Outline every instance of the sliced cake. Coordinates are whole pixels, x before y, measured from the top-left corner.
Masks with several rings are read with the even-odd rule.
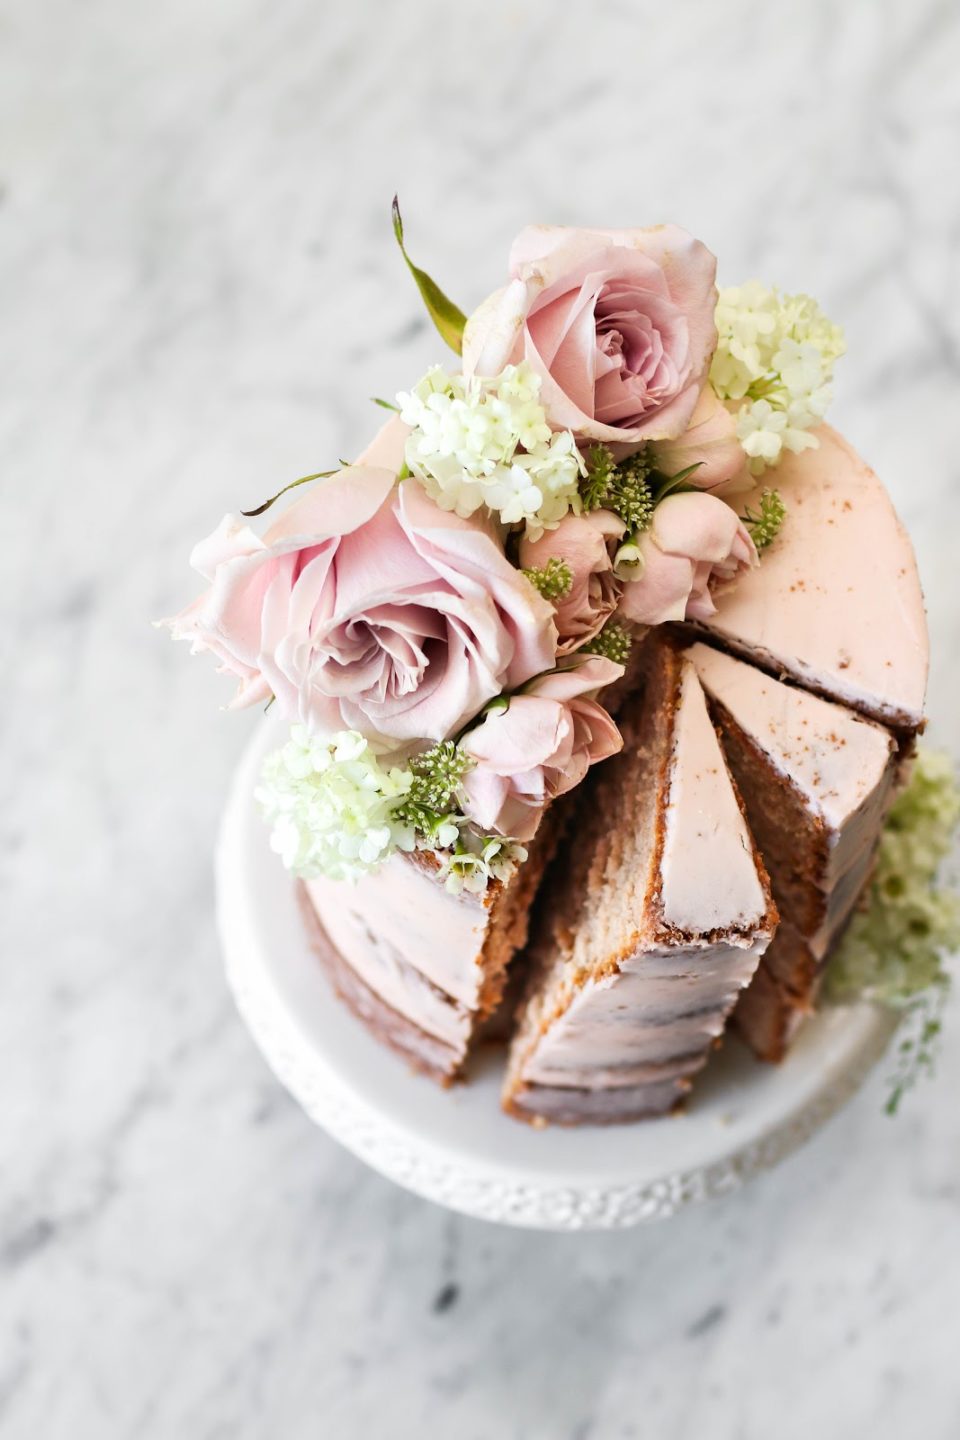
[[[879,479],[843,438],[829,426],[821,426],[818,448],[785,455],[776,472],[776,485],[786,508],[786,522],[776,540],[764,552],[762,562],[716,599],[717,613],[700,624],[726,647],[741,653],[775,674],[783,674],[909,736],[922,727],[928,663],[928,641],[923,599],[912,546]]]
[[[889,730],[846,708],[769,675],[708,645],[696,644],[685,653],[697,672],[722,733],[724,749],[746,807],[749,823],[768,869],[782,922],[754,981],[735,1011],[735,1021],[758,1055],[771,1061],[780,1059],[802,1017],[812,1009],[823,962],[848,919],[868,879],[897,772],[897,748]]]
[[[505,1109],[522,1119],[570,1124],[626,1121],[669,1111],[684,1096],[774,933],[776,914],[764,868],[753,844],[710,718],[695,667],[664,641],[652,638],[644,647],[646,673],[643,691],[620,712],[626,742],[621,755],[605,763],[581,790],[565,848],[543,884],[530,952],[531,974],[511,1053],[504,1095]]]

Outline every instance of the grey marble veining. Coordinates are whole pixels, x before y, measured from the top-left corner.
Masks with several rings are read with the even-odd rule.
[[[253,720],[223,715],[224,682],[146,626],[192,593],[187,550],[222,515],[359,446],[377,417],[365,397],[397,390],[440,353],[393,247],[387,207],[399,189],[412,253],[468,308],[499,282],[509,239],[528,220],[685,223],[718,251],[726,280],[756,275],[815,293],[848,330],[834,418],[884,475],[916,540],[933,626],[932,737],[957,744],[960,310],[957,303],[960,17],[950,0],[751,3],[509,0],[312,5],[303,0],[166,0],[166,4],[3,0],[0,4],[0,282],[4,375],[0,395],[3,512],[0,827],[0,1435],[54,1440],[456,1436],[469,1440],[837,1436],[945,1440],[960,1433],[956,1311],[960,1290],[960,1008],[954,1002],[939,1076],[887,1120],[882,1073],[807,1151],[739,1196],[648,1231],[579,1237],[511,1233],[450,1216],[380,1181],[313,1128],[267,1074],[227,1000],[212,922],[211,844],[227,781]]]

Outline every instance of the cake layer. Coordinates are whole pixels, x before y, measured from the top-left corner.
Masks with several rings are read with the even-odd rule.
[[[438,877],[439,861],[430,853],[399,854],[350,885],[322,878],[306,882],[303,893],[337,960],[338,989],[343,995],[350,987],[344,975],[348,970],[365,998],[363,1007],[346,997],[362,1019],[371,1013],[369,996],[388,1009],[394,1031],[401,1020],[420,1036],[443,1045],[447,1079],[458,1073],[481,1026],[496,1009],[504,989],[509,961],[526,938],[530,905],[547,860],[558,838],[561,820],[550,813],[529,848],[529,856],[507,883],[493,882],[481,897],[465,891],[453,895]],[[424,1042],[411,1038],[408,1049]],[[386,1028],[382,1017],[378,1019],[379,1030]]]
[[[523,1082],[511,1095],[510,1110],[512,1114],[535,1125],[550,1123],[564,1125],[625,1123],[659,1116],[675,1107],[690,1090],[692,1075],[703,1066],[706,1056],[701,1054],[674,1064],[650,1066],[638,1071],[635,1083],[602,1087],[550,1086]]]
[[[828,426],[818,428],[819,448],[785,456],[772,479],[786,506],[786,520],[779,536],[764,553],[762,563],[717,597],[717,613],[702,625],[723,644],[750,657],[774,673],[785,673],[810,688],[910,734],[922,727],[928,663],[928,637],[922,595],[912,546],[879,479],[839,434]]]
[[[669,1062],[686,1055],[701,1056],[724,1028],[726,1016],[744,987],[750,982],[767,938],[751,946],[705,944],[653,952],[640,949],[620,962],[617,972],[586,981],[557,1020],[549,1027],[523,1069],[525,1081],[546,1085],[564,1084],[590,1087],[601,1083],[628,1083],[632,1067]],[[677,992],[672,1009],[647,1002],[651,987],[663,994],[665,984],[648,975],[647,958],[669,962],[674,979],[670,988]],[[697,959],[709,951],[710,970],[705,979],[698,972]],[[598,1078],[608,1071],[619,1071],[619,1082]]]
[[[652,636],[644,645],[646,677],[642,695],[620,712],[626,746],[582,787],[566,851],[544,885],[531,948],[531,981],[511,1055],[503,1103],[511,1114],[568,1122],[629,1119],[666,1110],[684,1094],[689,1076],[701,1066],[772,934],[777,916],[712,725],[695,669],[661,638]],[[650,1067],[668,1067],[670,1078],[649,1078]],[[617,1094],[609,1103],[598,1098],[606,1090]]]
[[[348,885],[323,878],[307,882],[307,889],[324,926],[348,961],[364,975],[392,957],[406,963],[469,1010],[478,1009],[484,984],[483,951],[491,916],[489,907],[467,892],[452,896],[433,874],[405,855],[396,854],[378,870]]]
[[[442,1084],[448,1084],[455,1076],[463,1058],[460,1050],[429,1034],[385,1003],[346,962],[327,934],[304,887],[298,889],[307,931],[315,953],[337,995],[376,1038],[392,1049],[416,1070]]]
[[[802,1000],[779,985],[766,965],[762,964],[749,988],[741,997],[734,1012],[733,1023],[757,1058],[772,1063],[781,1063],[803,1021],[813,1010],[815,990],[811,990]]]
[[[782,923],[758,970],[757,977],[734,1011],[735,1024],[762,1059],[780,1060],[804,1016],[812,1011],[822,966],[869,880],[886,811],[892,798],[898,768],[897,749],[889,730],[839,705],[784,682],[707,645],[696,644],[686,652],[701,679],[722,730],[725,750],[747,808],[750,825],[765,858]]]
[[[767,864],[779,910],[797,927],[818,957],[824,956],[870,875],[874,851],[893,791],[897,767],[896,747],[888,730],[839,705],[777,679],[708,645],[696,644],[685,653],[695,667],[722,728],[726,753],[745,803],[750,824]]]
[[[823,964],[813,952],[800,933],[788,920],[781,919],[778,929],[765,954],[760,968],[768,972],[777,985],[789,995],[795,996],[803,1007],[811,998]]]
[[[388,932],[374,929],[375,914],[358,912],[354,897],[343,894],[338,906],[323,891],[329,887],[342,892],[345,888],[339,881],[307,882],[308,896],[318,914],[322,914],[324,928],[331,943],[342,957],[349,957],[349,964],[360,979],[392,1009],[449,1046],[462,1058],[465,1054],[473,1026],[473,1010],[458,1002],[425,976],[424,972],[405,959],[401,947],[409,938],[401,931]]]

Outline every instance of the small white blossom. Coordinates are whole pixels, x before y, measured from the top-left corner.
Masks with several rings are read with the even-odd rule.
[[[410,791],[412,772],[400,767],[384,768],[360,732],[344,731],[325,738],[312,737],[302,725],[292,729],[290,741],[266,759],[256,797],[265,819],[272,827],[271,846],[289,870],[306,879],[322,875],[335,879],[353,878],[375,869],[398,849],[411,850],[415,844],[413,828],[397,821],[392,808]]]
[[[766,398],[744,404],[737,414],[736,425],[738,438],[748,458],[750,472],[757,475],[778,463],[784,450],[795,452],[817,447],[817,440],[804,426],[796,415],[792,406],[785,410],[777,410]]]
[[[467,519],[483,506],[496,513],[504,524],[524,524],[532,539],[555,527],[569,510],[580,510],[579,482],[586,469],[570,431],[552,433],[539,400],[540,378],[526,363],[507,367],[493,379],[448,374],[440,367],[433,367],[412,390],[397,395],[402,421],[413,428],[405,448],[406,465],[439,506]]]
[[[830,385],[834,363],[846,350],[841,328],[831,323],[809,295],[785,295],[754,282],[721,290],[716,311],[718,342],[709,378],[720,399],[743,403],[737,414],[737,432],[755,476],[779,462],[785,450],[795,452],[818,445],[809,431],[823,420],[832,397]]]
[[[321,875],[336,880],[353,879],[376,870],[396,852],[424,848],[439,856],[441,863],[440,875],[449,890],[483,894],[491,880],[506,880],[528,852],[512,840],[477,833],[466,816],[456,810],[437,816],[410,814],[412,800],[416,800],[414,770],[405,766],[386,766],[359,731],[341,731],[323,738],[312,736],[304,726],[294,726],[288,742],[266,758],[255,797],[271,830],[270,845],[290,871],[307,880]]]
[[[445,858],[440,872],[447,890],[456,895],[465,890],[469,893],[483,894],[491,880],[508,881],[518,865],[527,859],[528,851],[519,842],[494,836],[479,836],[465,828],[454,852]]]

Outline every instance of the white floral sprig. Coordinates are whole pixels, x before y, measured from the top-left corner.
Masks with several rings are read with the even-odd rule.
[[[353,879],[376,868],[397,850],[413,850],[416,839],[414,827],[396,817],[395,808],[410,791],[414,779],[408,768],[383,766],[359,731],[342,731],[325,738],[312,737],[304,726],[295,726],[287,743],[266,758],[256,796],[264,817],[271,826],[271,848],[279,854],[286,868],[303,878]]]
[[[785,450],[796,452],[818,445],[810,430],[823,419],[832,398],[831,383],[835,361],[846,351],[842,329],[828,319],[809,295],[784,295],[755,281],[721,290],[716,311],[718,342],[710,370],[711,384],[722,401],[741,402],[736,416],[737,434],[755,476],[779,463]]]
[[[533,540],[556,526],[568,511],[580,509],[579,482],[586,469],[570,431],[552,432],[539,399],[540,377],[525,363],[508,366],[493,379],[449,374],[440,367],[433,367],[411,391],[397,394],[402,421],[413,428],[405,450],[406,465],[440,507],[467,518],[483,507],[497,514],[504,524],[523,524]]]
[[[377,869],[395,853],[422,847],[439,853],[442,877],[449,891],[483,893],[491,880],[505,880],[526,856],[524,847],[505,837],[480,835],[456,806],[455,791],[469,761],[452,742],[442,742],[403,765],[388,766],[379,759],[359,731],[341,731],[324,738],[312,737],[304,726],[293,727],[289,741],[266,758],[255,797],[271,830],[270,847],[279,854],[286,868],[301,878],[356,879]]]

